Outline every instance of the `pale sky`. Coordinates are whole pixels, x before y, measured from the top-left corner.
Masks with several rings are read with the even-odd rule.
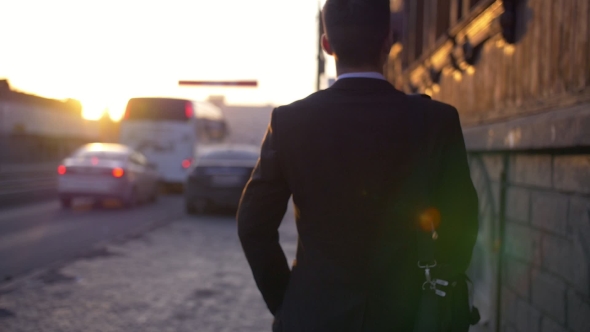
[[[128,98],[139,96],[176,96],[204,100],[211,94],[225,94],[228,102],[234,104],[284,104],[302,98],[315,91],[317,64],[317,13],[320,0],[196,0],[189,1],[109,0],[94,1],[78,0],[0,0],[0,78],[7,78],[13,88],[46,97],[59,99],[74,98],[82,102],[85,115],[91,118],[100,116],[103,109],[109,108],[112,118],[119,118]],[[252,80],[258,80],[259,88],[216,88],[178,87],[177,80]]]

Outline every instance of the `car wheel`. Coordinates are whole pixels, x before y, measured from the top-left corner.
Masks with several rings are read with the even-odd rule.
[[[72,205],[72,198],[61,198],[60,201],[61,207],[64,209],[70,209]]]

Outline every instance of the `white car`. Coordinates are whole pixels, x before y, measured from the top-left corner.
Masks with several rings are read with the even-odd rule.
[[[58,192],[62,207],[67,208],[71,207],[72,200],[79,197],[90,198],[99,201],[105,199],[120,199],[127,207],[131,207],[142,201],[156,201],[158,193],[158,173],[153,165],[149,164],[145,156],[124,145],[107,143],[90,143],[80,148],[69,157],[65,159],[57,169],[59,177],[58,182]]]

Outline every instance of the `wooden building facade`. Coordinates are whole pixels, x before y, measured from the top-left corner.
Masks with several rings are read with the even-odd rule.
[[[426,93],[434,99],[454,105],[460,112],[473,177],[480,199],[480,232],[470,272],[476,284],[476,302],[482,312],[482,322],[474,331],[590,331],[590,0],[392,0],[392,12],[404,23],[394,25],[398,42],[392,49],[386,71],[389,79],[396,87],[409,93]]]

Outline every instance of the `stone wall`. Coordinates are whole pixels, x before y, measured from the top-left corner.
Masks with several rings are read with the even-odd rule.
[[[466,0],[405,0],[405,36],[391,49],[387,72],[390,82],[408,93],[425,93],[438,100],[452,104],[460,111],[473,179],[480,198],[480,233],[469,272],[475,284],[475,300],[482,313],[482,324],[475,331],[590,331],[590,21],[590,0],[482,0],[460,20],[453,19],[454,10],[465,6]],[[437,22],[447,20],[451,13],[450,29],[435,39]],[[420,57],[412,57],[418,46],[423,48]]]
[[[494,267],[487,274],[497,274],[498,253],[503,251],[501,270],[500,322],[502,331],[570,331],[581,332],[590,330],[590,154],[564,154],[556,153],[507,152],[501,153],[474,153],[470,156],[472,175],[480,197],[480,221],[482,225],[472,268],[479,271],[486,265]],[[494,296],[498,285],[495,279],[496,284],[479,284],[480,302],[487,308],[494,309],[494,301],[486,301],[485,296]],[[489,330],[494,330],[495,321],[494,312],[489,312]],[[481,255],[482,250],[489,255]]]

